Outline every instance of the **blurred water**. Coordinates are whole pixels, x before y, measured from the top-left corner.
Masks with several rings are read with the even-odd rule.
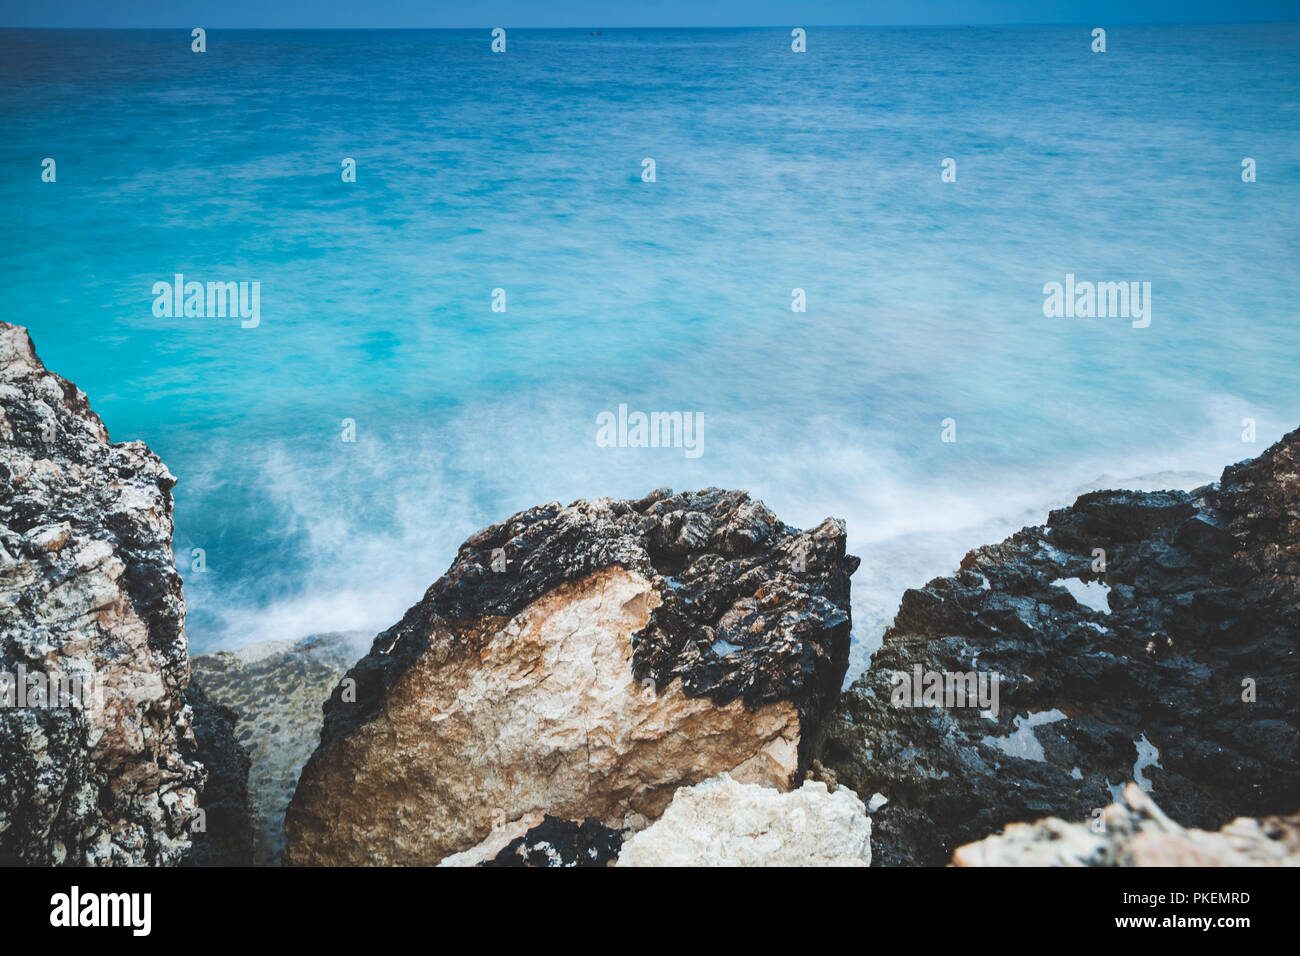
[[[853,581],[858,670],[905,589],[951,569],[969,547],[996,540],[1088,487],[1171,470],[1185,486],[1259,450],[1298,422],[1296,270],[1300,255],[1300,26],[1112,28],[1106,54],[1091,54],[1087,28],[813,29],[806,55],[791,54],[787,30],[511,31],[506,55],[491,55],[486,31],[209,32],[207,54],[191,54],[186,31],[0,31],[0,267],[8,320],[28,326],[47,365],[85,389],[116,440],[144,438],[178,475],[176,551],[186,582],[193,650],[391,624],[448,565],[459,542],[478,527],[542,501],[715,485],[745,488],[801,527],[841,515],[864,565]],[[261,326],[242,330],[237,319],[155,318],[151,286],[179,272],[199,281],[261,281]],[[705,415],[704,455],[692,461],[679,449],[597,448],[595,417],[625,402],[633,409],[695,411]],[[1044,318],[1042,286],[1070,272],[1088,280],[1152,282],[1153,321]],[[57,159],[58,182],[40,182],[40,159]],[[1259,182],[1240,182],[1244,156],[1257,159]],[[1258,443],[1240,441],[1244,417],[1258,419]],[[957,159],[957,183],[940,182],[942,158]],[[340,181],[342,158],[357,159],[357,183]],[[494,287],[507,289],[508,312],[490,311]],[[642,158],[657,160],[657,183],[641,182]],[[807,290],[807,313],[790,311],[793,288]],[[190,570],[191,548],[206,550],[207,572]],[[957,443],[939,441],[946,417],[957,420]],[[341,441],[343,418],[356,420],[356,443]]]

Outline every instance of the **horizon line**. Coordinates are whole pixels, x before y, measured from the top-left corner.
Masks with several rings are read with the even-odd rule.
[[[206,30],[312,31],[417,31],[464,32],[496,29],[569,31],[575,30],[624,31],[654,29],[681,30],[744,29],[761,30],[783,30],[797,27],[825,29],[954,29],[1023,27],[1187,26],[1300,25],[1298,20],[1250,20],[1230,21],[1208,20],[1176,21],[1128,21],[1120,20],[1062,22],[1044,21],[984,23],[855,23],[827,24],[803,22],[787,24],[726,24],[692,25],[651,24],[615,26],[586,25],[576,26],[511,26],[507,24],[468,26],[261,26],[238,25],[202,26]],[[149,31],[192,30],[201,25],[193,24],[180,24],[161,26],[74,26],[22,25],[0,24],[0,30],[103,30],[144,32]]]

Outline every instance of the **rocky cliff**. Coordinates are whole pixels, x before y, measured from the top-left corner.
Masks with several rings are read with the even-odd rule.
[[[185,860],[207,774],[197,755],[201,748],[238,772],[239,758],[232,739],[221,737],[221,723],[198,695],[187,701],[189,674],[181,583],[171,553],[173,475],[141,441],[114,444],[81,390],[43,367],[25,330],[0,322],[0,863],[91,865],[169,865]],[[230,843],[211,824],[238,818],[238,793],[224,795],[208,826],[216,861],[230,862]],[[215,736],[196,740],[196,724]]]
[[[846,668],[849,638],[849,578],[858,561],[845,553],[844,525],[830,519],[808,532],[792,529],[743,493],[711,489],[684,495],[660,491],[638,501],[597,500],[539,506],[477,533],[462,546],[452,567],[346,676],[327,703],[321,742],[303,772],[287,818],[287,862],[302,864],[432,863],[481,844],[486,859],[549,817],[579,825],[588,819],[613,831],[641,827],[661,814],[676,790],[729,770],[738,780],[785,789],[801,777]]]
[[[830,724],[823,761],[858,793],[882,792],[889,801],[873,818],[875,858],[884,864],[946,863],[955,848],[1015,821],[1047,816],[1084,820],[1116,799],[1124,782],[1135,779],[1181,824],[1212,829],[1239,815],[1291,813],[1300,803],[1300,432],[1293,432],[1256,459],[1225,469],[1221,481],[1192,493],[1107,491],[1087,494],[1040,525],[966,555],[958,573],[907,592],[871,668],[843,697]],[[998,691],[975,700],[963,690],[981,685],[988,691]]]

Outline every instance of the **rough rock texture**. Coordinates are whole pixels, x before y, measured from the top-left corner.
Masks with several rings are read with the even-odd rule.
[[[741,784],[725,775],[679,791],[661,819],[627,839],[615,865],[619,866],[870,866],[871,856],[871,822],[860,799],[844,786],[831,792],[825,783],[808,779],[800,789],[785,793],[766,787]]]
[[[253,825],[248,784],[250,764],[249,754],[236,740],[234,734],[236,716],[233,711],[211,700],[197,683],[190,683],[183,697],[191,709],[193,731],[197,746],[195,757],[207,773],[206,783],[199,797],[199,806],[203,813],[191,825],[191,847],[183,863],[188,866],[247,866],[253,863]]]
[[[944,864],[956,847],[1017,821],[1051,815],[1075,820],[1111,803],[1126,780],[1137,779],[1182,824],[1213,829],[1235,816],[1294,812],[1300,800],[1300,432],[1293,432],[1253,461],[1228,467],[1219,482],[1191,493],[1103,491],[1084,495],[1071,507],[1051,513],[1046,526],[1024,529],[1002,543],[969,552],[957,574],[907,592],[870,670],[841,698],[821,757],[843,783],[862,793],[882,792],[890,801],[874,817],[877,862]],[[996,719],[983,718],[977,708],[891,707],[895,673],[910,674],[917,663],[926,671],[1000,674],[1000,706]],[[1097,548],[1105,551],[1105,571],[1092,570]]]
[[[593,820],[613,830],[641,826],[661,813],[677,789],[729,770],[739,779],[785,788],[801,775],[846,668],[849,637],[849,578],[858,560],[846,554],[843,524],[829,519],[808,533],[791,529],[743,493],[711,489],[685,495],[659,491],[639,501],[597,500],[537,507],[475,534],[463,545],[453,566],[395,626],[382,634],[330,697],[319,746],[305,768],[288,814],[286,863],[305,864],[431,863],[478,845],[498,831],[536,826],[548,814],[560,820]]]
[[[19,670],[86,681],[76,707],[0,706],[0,863],[53,864],[173,864],[181,861],[190,846],[187,829],[205,779],[184,696],[189,676],[181,583],[171,553],[173,476],[141,441],[113,444],[79,388],[44,369],[25,330],[0,322],[0,670],[15,676]]]
[[[604,826],[590,818],[579,824],[547,816],[542,823],[528,831],[524,836],[514,839],[493,858],[480,865],[494,867],[601,867],[610,865],[617,857],[623,842],[622,832]]]
[[[1191,866],[1300,866],[1300,813],[1287,817],[1237,818],[1218,831],[1186,829],[1171,821],[1139,787],[1129,783],[1124,789],[1122,800],[1105,808],[1098,820],[1073,824],[1054,817],[1033,823],[1010,824],[1003,833],[957,848],[952,863],[959,866]]]
[[[494,810],[494,828],[484,840],[468,849],[443,858],[438,867],[602,867],[610,865],[616,857],[628,830],[609,828],[591,817],[579,822],[562,819],[541,813],[530,813],[511,821],[505,820],[504,810]]]
[[[193,658],[191,664],[194,675],[211,699],[229,710],[234,720],[234,734],[247,751],[251,765],[246,771],[252,823],[252,862],[258,865],[278,865],[285,847],[284,818],[301,770],[318,741],[323,717],[323,705],[347,668],[364,652],[366,634],[354,633],[314,635],[299,641],[270,642]]]

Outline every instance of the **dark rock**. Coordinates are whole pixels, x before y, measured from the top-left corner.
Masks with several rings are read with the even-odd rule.
[[[602,825],[590,817],[579,824],[547,815],[541,824],[531,829],[523,836],[512,841],[492,859],[479,865],[488,867],[607,867],[617,858],[623,842],[623,832]]]
[[[1024,529],[1002,543],[968,553],[959,572],[906,593],[870,669],[841,699],[821,757],[845,785],[865,795],[880,791],[890,801],[873,816],[875,857],[882,864],[943,864],[958,845],[982,838],[1010,822],[1048,816],[1079,820],[1112,803],[1127,780],[1146,780],[1156,801],[1181,824],[1213,830],[1234,817],[1293,812],[1300,804],[1300,485],[1300,433],[1294,431],[1255,460],[1226,468],[1221,481],[1191,493],[1104,491],[1081,496],[1072,507],[1052,512],[1046,526]],[[982,717],[977,707],[891,707],[895,674],[911,674],[918,663],[925,672],[1000,674],[999,710],[996,719]],[[1081,602],[1057,581],[1075,579]],[[1107,603],[1095,610],[1085,584]]]
[[[207,779],[198,799],[202,829],[195,823],[191,824],[191,846],[184,863],[191,866],[247,866],[253,864],[253,827],[248,788],[250,762],[249,753],[235,740],[234,731],[237,716],[234,711],[211,700],[197,683],[191,683],[184,696],[192,711],[192,722],[195,744],[193,756],[207,770]]]

